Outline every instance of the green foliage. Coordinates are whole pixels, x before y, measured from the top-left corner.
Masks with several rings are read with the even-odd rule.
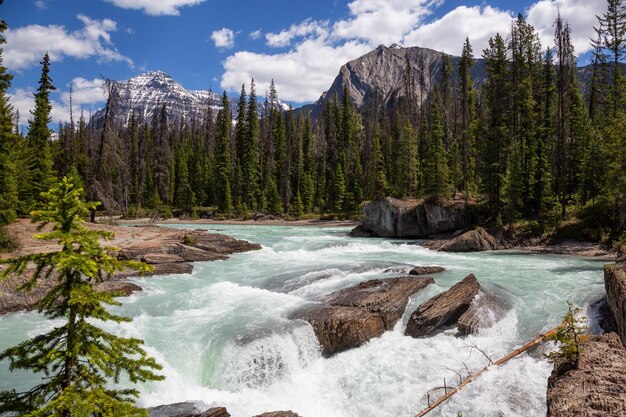
[[[6,252],[10,252],[17,249],[17,245],[13,239],[8,234],[5,226],[0,226],[0,253]]]
[[[568,310],[562,318],[562,322],[557,331],[550,339],[557,343],[557,350],[547,354],[548,359],[554,363],[570,362],[577,365],[582,349],[581,345],[586,339],[585,333],[586,331],[586,321],[584,317],[575,317],[580,313],[581,309],[568,301]]]
[[[41,202],[41,193],[47,190],[51,185],[54,179],[53,164],[50,143],[51,132],[48,126],[51,120],[50,115],[52,108],[50,102],[49,95],[55,88],[49,75],[50,58],[47,52],[42,61],[42,71],[38,89],[35,94],[35,107],[32,113],[33,118],[29,121],[28,134],[26,139],[23,157],[26,168],[26,175],[20,191],[20,200],[24,201],[28,207],[32,208],[36,203]]]
[[[35,273],[20,290],[29,291],[43,279],[50,280],[52,287],[38,303],[39,310],[49,319],[62,320],[62,324],[50,331],[6,350],[0,354],[0,360],[8,360],[12,371],[18,369],[30,370],[43,375],[42,382],[26,392],[7,391],[0,394],[0,412],[8,411],[31,417],[47,416],[54,417],[90,417],[145,416],[147,412],[136,407],[133,400],[139,395],[137,389],[115,389],[113,384],[118,384],[123,374],[132,383],[164,379],[154,372],[161,368],[152,357],[148,357],[139,339],[122,337],[106,332],[97,326],[98,321],[131,322],[130,318],[110,313],[106,307],[120,305],[114,298],[116,293],[96,291],[95,285],[117,271],[130,267],[144,273],[150,268],[141,262],[120,261],[111,254],[113,248],[101,246],[99,239],[111,239],[112,233],[102,230],[91,230],[82,225],[84,217],[97,207],[95,203],[85,203],[83,190],[77,187],[71,178],[64,177],[61,182],[42,195],[46,205],[44,209],[32,213],[33,221],[53,224],[52,231],[35,235],[37,239],[58,241],[61,251],[29,255],[3,261],[7,266],[1,274],[2,279],[13,273],[24,274],[28,265],[36,265]]]

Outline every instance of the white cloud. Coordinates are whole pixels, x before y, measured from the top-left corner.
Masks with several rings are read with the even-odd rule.
[[[284,47],[290,45],[292,40],[297,37],[305,37],[310,35],[319,36],[324,36],[328,34],[327,23],[315,21],[311,19],[307,19],[299,24],[292,24],[289,29],[285,29],[278,33],[267,33],[266,36],[267,45],[271,47]]]
[[[214,41],[216,47],[223,49],[229,49],[234,47],[234,42],[235,34],[232,29],[227,28],[223,28],[219,30],[213,31],[210,38]]]
[[[455,55],[460,55],[465,38],[469,37],[475,56],[480,56],[483,49],[487,47],[489,38],[500,32],[504,37],[510,31],[512,16],[509,12],[496,9],[489,6],[484,7],[476,6],[472,7],[460,6],[440,18],[430,23],[422,25],[404,37],[403,44],[407,46],[412,46],[416,45],[425,47]]]
[[[367,41],[373,46],[398,42],[410,31],[423,21],[441,1],[437,0],[353,0],[348,6],[350,10],[351,18],[335,22],[333,29],[333,36],[338,39],[362,39]]]
[[[249,33],[249,37],[254,40],[255,40],[259,39],[262,35],[262,33],[261,29],[259,29],[255,31]]]
[[[420,46],[459,55],[465,38],[469,37],[476,56],[480,56],[488,44],[488,39],[498,33],[506,38],[516,15],[512,12],[487,5],[477,6],[460,6],[427,23],[426,19],[443,0],[352,0],[348,5],[350,14],[349,18],[330,23],[308,19],[276,33],[266,33],[267,44],[272,47],[291,47],[290,51],[275,53],[236,52],[226,59],[220,87],[233,91],[238,91],[242,83],[248,83],[253,76],[262,95],[273,77],[281,98],[288,101],[303,102],[316,100],[331,84],[343,64],[368,52],[379,44],[399,43],[405,46]],[[571,26],[573,42],[578,54],[589,50],[589,37],[593,35],[593,26],[597,24],[595,15],[602,13],[607,4],[602,0],[539,0],[526,10],[527,20],[538,30],[544,48],[553,45],[553,23],[558,9]]]
[[[143,10],[146,14],[155,16],[158,15],[171,15],[176,16],[180,15],[179,8],[187,6],[194,6],[204,2],[206,0],[104,0],[118,7],[128,9]]]
[[[20,70],[36,64],[40,61],[45,53],[49,52],[52,61],[60,61],[67,57],[82,59],[96,56],[99,62],[107,62],[116,61],[125,62],[132,66],[132,60],[119,52],[112,43],[110,33],[116,31],[117,25],[115,21],[109,19],[97,20],[80,14],[76,17],[85,25],[82,29],[70,32],[63,26],[55,25],[43,26],[34,24],[14,29],[8,29],[6,33],[6,43],[4,51],[4,62],[7,67],[13,70]]]
[[[225,71],[221,80],[221,87],[228,90],[238,91],[242,84],[248,84],[253,77],[257,85],[257,93],[261,96],[268,90],[271,79],[275,80],[279,96],[282,100],[295,102],[312,101],[318,99],[321,93],[327,89],[334,78],[337,74],[339,67],[349,60],[356,58],[370,50],[369,45],[358,41],[348,41],[338,46],[329,45],[324,37],[305,39],[292,50],[284,53],[274,54],[263,54],[244,51],[238,52],[228,57],[224,64]]]
[[[72,89],[72,110],[74,114],[74,119],[77,121],[80,115],[81,109],[95,109],[101,107],[105,100],[105,96],[103,86],[103,81],[99,79],[88,80],[78,77],[73,79],[71,83]],[[31,88],[19,88],[9,95],[10,101],[16,111],[17,109],[20,114],[20,124],[27,125],[28,120],[32,118],[31,111],[34,107],[34,90]],[[70,95],[68,86],[68,91],[55,91],[51,100],[52,109],[50,115],[52,123],[67,122],[70,120]]]
[[[46,10],[48,7],[46,0],[35,0],[34,4],[38,10]]]
[[[596,36],[593,27],[598,25],[596,15],[601,15],[606,9],[606,2],[599,0],[541,0],[531,6],[527,11],[527,19],[539,32],[541,41],[544,46],[554,46],[554,29],[553,24],[560,10],[561,17],[567,21],[572,31],[572,42],[574,46],[576,54],[581,54],[591,50],[590,39]]]

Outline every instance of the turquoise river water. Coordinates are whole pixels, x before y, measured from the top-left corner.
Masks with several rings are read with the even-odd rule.
[[[140,406],[151,406],[182,401],[202,401],[204,406],[226,406],[233,417],[249,417],[266,411],[291,409],[304,417],[412,417],[427,405],[425,394],[434,387],[458,382],[456,371],[465,374],[465,366],[473,371],[487,364],[487,358],[468,346],[476,345],[495,360],[559,323],[568,299],[583,307],[590,318],[595,312],[589,305],[603,297],[602,261],[563,256],[496,252],[457,254],[433,252],[412,241],[348,238],[348,228],[336,228],[218,225],[178,225],[173,227],[208,229],[262,244],[262,250],[232,256],[228,261],[195,263],[193,274],[161,276],[134,280],[145,290],[123,300],[124,305],[116,310],[135,319],[129,324],[104,326],[109,330],[143,339],[150,354],[162,364],[165,381],[141,385]],[[436,282],[410,299],[404,318],[391,330],[361,347],[323,359],[312,329],[308,323],[286,319],[289,313],[332,292],[370,279],[397,276],[383,273],[386,268],[412,265],[442,265],[448,271],[434,276]],[[431,414],[435,416],[544,416],[546,385],[552,367],[539,351],[516,358],[499,368],[488,371]],[[422,302],[452,285],[473,272],[484,287],[507,299],[514,307],[494,326],[475,335],[456,338],[454,328],[426,338],[416,339],[402,335],[409,315]],[[0,350],[52,328],[54,324],[31,312],[0,316]],[[38,378],[25,372],[9,373],[6,363],[0,363],[0,390],[31,387]]]

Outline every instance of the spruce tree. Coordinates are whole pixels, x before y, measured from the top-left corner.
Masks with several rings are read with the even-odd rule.
[[[12,273],[25,274],[27,266],[35,264],[35,272],[21,290],[28,290],[44,279],[51,279],[52,287],[38,303],[39,310],[49,319],[62,321],[61,325],[48,332],[6,350],[0,354],[0,360],[8,359],[11,370],[21,369],[33,371],[43,376],[41,383],[24,392],[8,391],[0,394],[0,413],[7,411],[26,416],[75,417],[101,417],[146,416],[146,411],[136,407],[134,401],[138,394],[135,388],[120,389],[114,388],[123,374],[133,383],[164,379],[156,373],[161,367],[145,352],[139,339],[121,337],[107,332],[97,326],[98,321],[131,322],[130,318],[108,312],[107,306],[121,305],[113,297],[120,294],[97,291],[94,286],[111,274],[127,267],[146,272],[149,267],[142,263],[119,260],[112,256],[112,249],[101,246],[99,239],[111,239],[112,233],[102,230],[90,230],[81,224],[97,204],[84,202],[83,190],[77,187],[77,179],[64,177],[59,184],[43,195],[47,208],[33,212],[33,220],[54,225],[52,231],[34,236],[39,239],[58,241],[61,251],[28,255],[4,261],[8,265],[0,277],[5,278]]]
[[[248,109],[246,115],[246,133],[244,142],[242,148],[243,162],[242,160],[243,194],[243,200],[249,209],[257,210],[260,196],[259,186],[260,162],[259,135],[259,129],[256,91],[254,81],[252,79],[248,102]]]
[[[369,182],[370,186],[369,194],[369,198],[374,200],[383,198],[386,196],[388,187],[385,172],[385,161],[380,142],[380,136],[378,131],[374,136],[372,148],[372,159]]]
[[[16,161],[17,157],[16,148],[19,149],[19,137],[13,132],[13,109],[8,100],[7,91],[11,84],[12,75],[7,72],[7,68],[2,63],[2,46],[5,42],[3,34],[7,27],[6,23],[0,19],[0,227],[14,220],[18,203],[18,190],[17,167]]]
[[[448,197],[450,188],[448,162],[448,158],[444,142],[444,135],[443,118],[440,94],[436,89],[433,94],[432,102],[430,108],[431,119],[430,124],[430,139],[429,150],[423,172],[424,192],[430,199],[439,200]]]
[[[221,212],[226,214],[230,214],[233,208],[232,203],[231,185],[232,169],[230,148],[231,146],[231,126],[232,124],[228,98],[225,91],[222,98],[222,108],[218,113],[216,145],[215,149],[216,175],[215,174],[217,196],[216,194],[218,207]]]
[[[52,107],[50,103],[49,95],[55,88],[49,75],[50,69],[50,59],[47,52],[42,61],[42,71],[38,88],[35,94],[35,108],[31,113],[33,117],[29,122],[28,132],[24,152],[24,161],[27,172],[25,186],[20,192],[20,199],[26,205],[25,209],[28,210],[41,200],[40,194],[50,187],[54,179],[53,164],[50,146],[51,131],[48,126],[51,120],[50,115]]]
[[[501,209],[501,200],[503,180],[506,170],[506,152],[510,138],[509,121],[510,83],[509,68],[504,41],[499,33],[493,38],[489,39],[489,47],[483,51],[483,55],[486,60],[487,78],[483,86],[483,98],[486,108],[484,112],[484,138],[482,145],[482,181],[483,191],[487,197],[488,210],[495,219],[499,216]]]
[[[472,78],[471,77],[471,69],[474,63],[473,52],[469,39],[470,38],[466,38],[463,47],[458,70],[459,74],[460,92],[459,90],[461,113],[461,140],[460,150],[462,162],[462,173],[459,187],[461,191],[473,191],[474,187],[475,169],[475,156],[473,126],[475,122],[476,115],[475,108],[475,96]]]

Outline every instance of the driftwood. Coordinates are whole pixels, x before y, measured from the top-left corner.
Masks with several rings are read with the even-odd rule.
[[[490,368],[492,366],[499,366],[522,353],[538,345],[556,333],[559,327],[557,327],[539,336],[530,342],[494,362],[491,363],[468,377],[452,390],[448,391],[446,386],[445,395],[444,395],[432,404],[415,416],[416,417],[420,417],[424,416],[442,404],[468,384]]]

